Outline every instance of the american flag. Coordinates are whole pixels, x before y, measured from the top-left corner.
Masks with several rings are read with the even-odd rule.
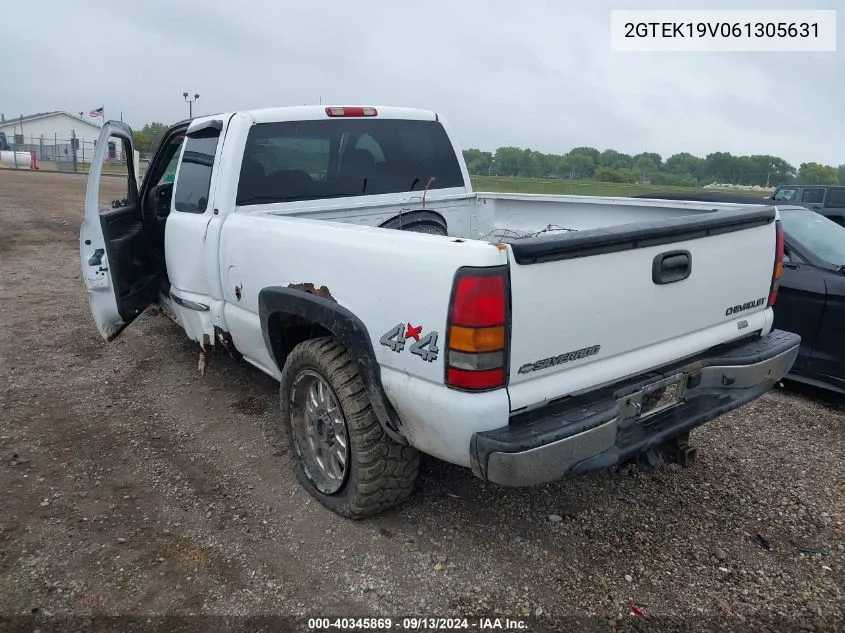
[[[89,116],[93,118],[103,116],[104,107],[99,107],[101,108],[94,109],[89,112]]]

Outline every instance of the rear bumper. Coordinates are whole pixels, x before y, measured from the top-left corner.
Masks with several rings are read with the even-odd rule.
[[[473,472],[482,479],[505,486],[527,486],[560,479],[567,474],[610,467],[701,425],[762,395],[787,374],[797,357],[800,340],[798,335],[782,331],[773,331],[768,335],[712,349],[696,357],[576,398],[568,399],[512,417],[507,426],[473,435],[470,449]],[[666,385],[678,392],[677,404],[661,410],[648,408],[649,394]]]

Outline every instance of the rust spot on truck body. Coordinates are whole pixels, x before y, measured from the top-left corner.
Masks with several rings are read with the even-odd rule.
[[[304,282],[306,283],[293,284],[289,284],[287,288],[299,290],[330,300],[336,303],[336,301],[328,289],[325,285],[316,288],[314,284],[310,282]]]

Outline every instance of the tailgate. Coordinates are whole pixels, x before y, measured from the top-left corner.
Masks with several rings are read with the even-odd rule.
[[[509,243],[511,287],[511,329],[509,395],[514,410],[595,387],[643,371],[766,327],[772,321],[767,307],[776,249],[775,207],[759,207],[754,209],[721,211],[660,221],[518,240]]]

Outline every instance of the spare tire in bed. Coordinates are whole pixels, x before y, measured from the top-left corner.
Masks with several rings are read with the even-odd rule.
[[[405,231],[424,233],[446,236],[448,234],[446,221],[438,213],[427,211],[411,211],[394,217],[379,225],[382,228],[387,228]]]

